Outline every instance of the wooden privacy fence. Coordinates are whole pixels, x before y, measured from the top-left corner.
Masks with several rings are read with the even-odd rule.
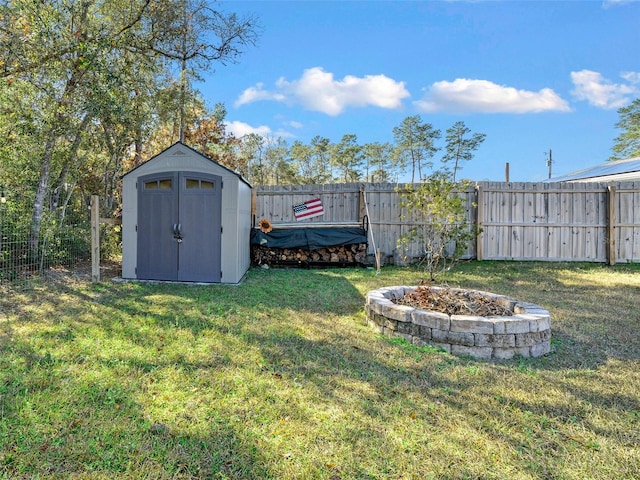
[[[632,262],[640,260],[640,186],[633,182],[618,183],[479,183],[477,189],[477,224],[481,230],[477,243],[477,258],[496,260],[506,259],[531,260],[586,261],[615,263],[619,261]]]
[[[525,183],[479,182],[474,187],[459,194],[465,198],[468,223],[479,231],[475,241],[469,245],[465,257],[483,260],[531,260],[617,262],[640,262],[640,183],[633,182],[601,183]],[[275,227],[343,225],[359,225],[367,216],[370,224],[369,253],[375,253],[374,246],[388,259],[398,259],[397,240],[421,219],[407,216],[406,209],[401,208],[401,194],[404,184],[345,184],[284,186],[267,186],[255,188],[253,213],[256,222],[263,217],[269,219]],[[324,215],[296,223],[292,206],[315,197],[321,198],[325,211]],[[418,256],[419,252],[416,247],[408,254]]]

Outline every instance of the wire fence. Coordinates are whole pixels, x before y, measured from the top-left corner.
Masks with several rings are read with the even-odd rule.
[[[89,212],[62,222],[54,218],[44,217],[37,243],[31,237],[30,216],[22,210],[18,210],[6,204],[0,204],[0,286],[22,287],[30,285],[34,280],[41,278],[53,269],[63,269],[72,270],[91,263],[91,236]]]

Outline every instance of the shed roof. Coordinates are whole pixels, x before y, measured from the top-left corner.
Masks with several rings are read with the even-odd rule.
[[[561,182],[581,180],[592,178],[596,178],[638,172],[640,175],[640,157],[634,157],[628,159],[613,161],[587,168],[564,175],[545,180],[546,183],[553,182]]]
[[[178,145],[187,149],[196,154],[204,159],[213,163],[223,169],[238,177],[242,182],[246,184],[252,189],[252,186],[242,175],[236,172],[214,160],[182,142],[178,141],[139,165],[122,175],[124,177],[130,174],[142,166],[148,163],[161,156],[170,149]]]

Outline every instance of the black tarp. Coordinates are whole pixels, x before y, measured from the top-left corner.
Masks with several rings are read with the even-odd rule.
[[[266,233],[254,228],[251,232],[251,244],[267,247],[276,248],[299,248],[307,250],[317,250],[324,247],[348,245],[363,243],[367,243],[367,233],[364,228],[356,227],[324,227],[322,228],[301,228],[279,229]]]

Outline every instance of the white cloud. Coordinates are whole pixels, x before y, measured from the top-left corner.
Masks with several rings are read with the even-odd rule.
[[[273,131],[270,127],[263,125],[256,127],[254,127],[244,122],[238,121],[224,121],[225,125],[226,131],[232,134],[237,138],[241,138],[249,134],[254,133],[259,135],[266,139],[279,138],[292,138],[296,137],[292,133],[282,129],[278,129],[277,131]]]
[[[569,104],[551,89],[546,88],[537,92],[522,90],[496,84],[487,80],[467,79],[457,79],[452,82],[446,81],[435,82],[427,90],[422,100],[414,102],[419,109],[425,112],[470,112],[493,113],[534,113],[546,111],[570,111]]]
[[[610,8],[630,3],[637,0],[604,0],[602,3],[603,8],[607,9]]]
[[[254,127],[244,122],[238,121],[228,122],[228,120],[225,124],[226,130],[234,135],[235,137],[240,138],[251,133],[255,133],[264,137],[271,135],[271,130],[268,126],[264,126]]]
[[[238,99],[233,104],[237,107],[242,105],[264,100],[282,101],[286,100],[285,96],[276,92],[270,92],[263,89],[264,86],[261,82],[252,87],[245,89]]]
[[[621,75],[622,78],[629,82],[633,84],[640,84],[640,72],[623,72]]]
[[[636,72],[628,72],[621,74],[622,78],[629,82],[628,84],[617,84],[606,79],[598,72],[587,70],[583,70],[578,72],[571,72],[571,77],[575,87],[572,93],[578,100],[585,100],[594,106],[606,109],[616,109],[622,107],[628,103],[632,96],[637,96],[640,90],[636,85],[640,79],[640,74]]]
[[[314,67],[304,71],[300,79],[291,81],[281,78],[276,82],[275,91],[264,90],[262,83],[245,90],[235,102],[235,107],[261,100],[279,101],[289,104],[299,104],[310,110],[317,111],[333,116],[340,114],[348,107],[358,107],[373,106],[389,109],[400,107],[403,99],[410,95],[406,89],[404,82],[398,82],[384,75],[367,75],[363,77],[348,75],[341,80],[336,80],[332,73],[324,71],[321,67]]]
[[[284,124],[293,128],[299,129],[303,128],[303,124],[299,122],[295,121],[286,121],[288,122],[284,122]]]

